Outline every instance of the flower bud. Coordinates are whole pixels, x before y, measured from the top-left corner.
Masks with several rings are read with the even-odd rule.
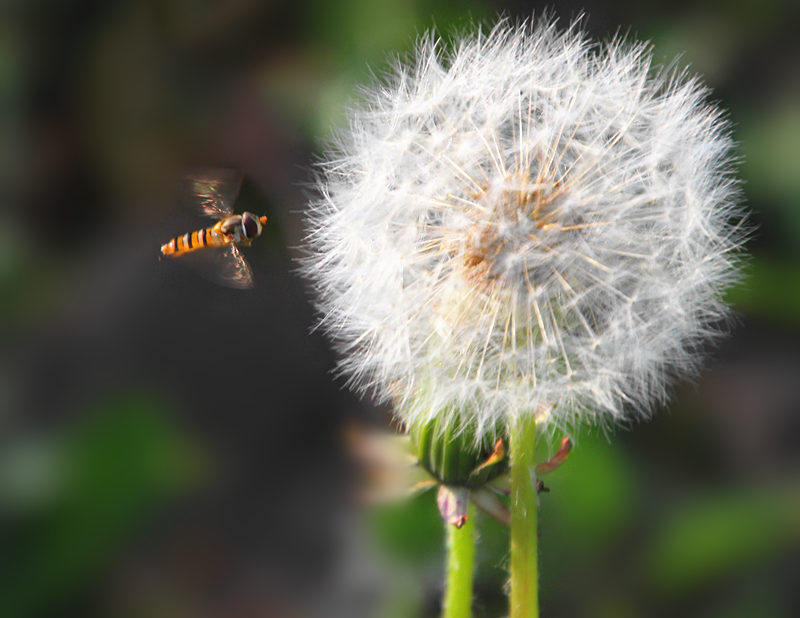
[[[443,485],[477,489],[506,472],[508,468],[505,453],[506,438],[500,437],[493,441],[485,435],[476,440],[474,433],[460,423],[445,424],[439,415],[426,422],[413,425],[410,429],[410,434],[415,453],[420,465]]]

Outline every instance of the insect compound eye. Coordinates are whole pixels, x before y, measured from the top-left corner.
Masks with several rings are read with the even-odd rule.
[[[245,237],[250,238],[254,238],[260,234],[261,228],[259,221],[252,214],[245,212],[242,216],[242,225]]]

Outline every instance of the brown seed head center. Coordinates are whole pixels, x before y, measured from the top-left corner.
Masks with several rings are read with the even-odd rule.
[[[450,254],[462,263],[463,276],[480,285],[491,286],[511,273],[530,268],[526,261],[526,253],[532,249],[548,251],[548,243],[557,242],[558,232],[564,228],[560,218],[559,206],[563,193],[558,183],[538,184],[520,178],[510,178],[500,187],[485,187],[469,196],[475,207],[466,209],[470,223],[465,227],[461,242]]]

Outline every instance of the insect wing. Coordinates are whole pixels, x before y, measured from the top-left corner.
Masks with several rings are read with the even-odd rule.
[[[212,253],[216,261],[216,269],[211,275],[221,284],[240,289],[247,289],[253,287],[253,278],[251,269],[246,259],[235,244],[231,244],[218,251]]]
[[[253,287],[252,271],[248,263],[235,244],[230,244],[220,248],[211,248],[192,252],[181,256],[179,263],[194,270],[203,277],[218,284],[239,289],[247,289]]]
[[[238,170],[226,169],[208,169],[194,172],[186,175],[184,179],[184,191],[188,200],[198,208],[201,214],[210,217],[221,219],[233,213],[233,205],[239,191],[243,176]]]
[[[230,244],[219,248],[210,248],[191,252],[181,256],[178,263],[195,271],[202,277],[220,285],[240,289],[253,288],[253,278],[250,266],[235,244]]]

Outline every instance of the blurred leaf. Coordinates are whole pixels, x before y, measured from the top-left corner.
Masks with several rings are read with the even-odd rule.
[[[25,100],[24,93],[26,73],[24,45],[18,25],[10,19],[0,21],[0,185],[4,190],[4,207],[15,205],[12,201],[17,192],[30,161],[29,145],[25,141],[28,119],[25,113]]]
[[[800,545],[800,491],[783,489],[779,491],[742,491],[726,495],[711,496],[685,506],[680,512],[666,515],[667,521],[654,540],[648,552],[650,577],[657,587],[666,593],[686,592],[724,575],[753,563],[779,554]]]
[[[771,197],[796,200],[800,195],[800,176],[797,172],[798,143],[800,145],[800,95],[785,95],[785,99],[771,104],[769,109],[759,110],[759,114],[742,123],[740,135],[745,158],[743,171],[748,181],[748,190],[765,194]],[[797,208],[789,208],[793,213],[797,213]]]
[[[558,538],[572,546],[580,547],[582,552],[598,549],[607,544],[627,526],[632,514],[635,479],[632,473],[632,464],[627,461],[623,449],[609,444],[604,436],[591,434],[574,441],[574,448],[563,465],[543,479],[552,492],[541,495],[543,525],[555,527]]]
[[[800,321],[800,264],[763,258],[755,258],[748,263],[745,272],[746,279],[726,292],[726,301],[749,314],[776,319],[783,319],[795,322]]]
[[[657,22],[656,30],[647,33],[647,38],[653,42],[656,60],[668,65],[677,58],[679,66],[689,65],[692,71],[700,74],[713,84],[723,82],[728,72],[735,68],[733,64],[738,55],[739,50],[747,43],[740,29],[728,20],[721,19],[717,11],[704,14],[700,12],[688,20],[684,14],[677,21],[670,23]]]
[[[333,3],[326,0],[315,0],[306,13],[314,17],[308,24],[314,46],[322,50],[318,57],[327,59],[317,77],[320,87],[310,112],[314,116],[310,126],[317,140],[328,140],[332,127],[343,124],[346,107],[359,97],[359,86],[383,74],[390,63],[392,54],[402,54],[412,47],[418,35],[433,28],[446,39],[448,34],[456,30],[469,30],[491,11],[482,3],[459,0],[435,0],[431,2],[397,2],[393,0],[345,0]]]
[[[29,267],[32,256],[30,241],[26,236],[23,228],[9,217],[3,217],[0,221],[0,318],[8,319],[20,313],[20,309],[25,303],[20,300],[26,290],[27,279],[33,275]]]
[[[410,42],[409,33],[413,33],[416,19],[416,10],[412,2],[399,3],[392,0],[343,0],[333,3],[318,0],[313,3],[314,20],[308,25],[316,29],[315,38],[320,41],[324,40],[343,53],[364,57],[368,55],[374,57],[384,53],[388,50],[407,46]]]
[[[387,582],[386,600],[379,614],[381,618],[415,618],[421,615],[424,587],[419,584],[424,580],[423,574],[433,568],[439,575],[443,562],[444,526],[436,506],[436,493],[433,489],[414,498],[400,502],[377,505],[369,510],[369,520],[372,536],[381,552],[389,559],[392,576]]]
[[[798,159],[800,139],[800,93],[786,94],[779,100],[749,116],[740,114],[741,128],[736,136],[740,140],[744,161],[741,171],[746,181],[745,189],[753,201],[761,208],[770,210],[769,214],[777,219],[774,228],[784,235],[788,247],[796,247],[800,234],[800,210],[797,206],[800,201],[800,175],[798,171]]]
[[[391,596],[383,605],[379,613],[379,618],[419,618],[422,613],[422,596],[417,582],[417,586],[411,585],[401,586],[399,591]]]
[[[38,501],[42,508],[25,510],[23,518],[6,513],[8,521],[0,534],[4,550],[0,559],[0,615],[12,617],[36,615],[49,606],[67,598],[72,591],[84,584],[121,548],[152,507],[161,499],[187,485],[196,477],[192,452],[176,428],[171,426],[162,407],[147,399],[131,398],[111,403],[82,418],[68,431],[51,441],[51,453],[36,452],[35,467],[18,466],[19,470],[37,471],[35,476],[58,481],[43,485],[52,492],[48,499]],[[41,466],[53,468],[42,471]]]
[[[788,608],[782,607],[775,580],[771,576],[749,577],[739,583],[731,594],[724,595],[717,600],[717,606],[705,613],[703,618],[787,618],[794,615]]]
[[[654,43],[656,60],[667,63],[678,57],[680,66],[689,65],[692,72],[702,75],[705,82],[713,88],[735,78],[742,57],[763,39],[774,36],[774,31],[785,17],[785,0],[737,0],[733,2],[726,2],[723,10],[711,3],[698,3],[649,22],[650,31],[645,30],[645,37]]]
[[[413,562],[420,562],[443,554],[443,524],[435,505],[435,490],[423,494],[413,499],[394,504],[378,506],[371,510],[372,528],[379,545],[394,557]]]
[[[37,510],[52,504],[55,499],[60,484],[63,480],[59,458],[51,441],[40,439],[25,441],[4,449],[0,454],[0,516],[20,516]]]

